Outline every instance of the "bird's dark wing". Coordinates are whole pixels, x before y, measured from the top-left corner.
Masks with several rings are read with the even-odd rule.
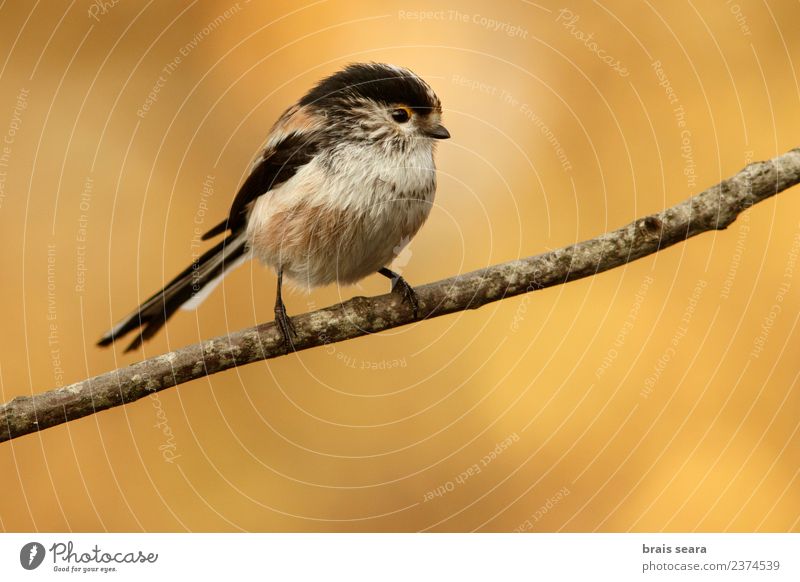
[[[301,115],[302,110],[292,108],[278,122],[272,132],[270,142],[262,157],[238,192],[232,204],[228,218],[215,226],[202,236],[203,241],[229,230],[237,232],[245,227],[250,204],[260,196],[279,186],[291,178],[319,152],[321,144],[320,135],[313,130],[313,125],[308,121],[309,117]]]

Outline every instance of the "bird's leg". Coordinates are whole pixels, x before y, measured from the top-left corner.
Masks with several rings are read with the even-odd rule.
[[[391,291],[401,295],[403,301],[407,302],[411,305],[414,317],[414,319],[418,319],[419,303],[415,291],[405,280],[402,276],[385,267],[383,267],[377,272],[393,281]]]
[[[291,320],[287,315],[285,305],[282,299],[282,268],[278,270],[277,293],[274,311],[275,315],[275,321],[283,336],[287,353],[292,350],[291,335],[297,335],[294,325]]]

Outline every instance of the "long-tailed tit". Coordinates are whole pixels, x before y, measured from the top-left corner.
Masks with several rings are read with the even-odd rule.
[[[252,257],[273,268],[278,276],[275,318],[289,350],[294,329],[281,297],[283,276],[306,288],[335,283],[350,284],[376,272],[392,279],[392,291],[402,294],[417,316],[418,303],[412,286],[386,267],[418,231],[430,213],[436,187],[434,152],[436,140],[449,138],[450,134],[441,123],[441,102],[428,84],[408,69],[387,64],[353,64],[321,81],[281,116],[270,131],[265,148],[235,198],[228,217],[205,234],[203,240],[225,234],[223,239],[102,337],[98,345],[106,346],[132,331],[140,330],[126,351],[133,350],[157,332],[178,308],[195,309],[228,272]]]

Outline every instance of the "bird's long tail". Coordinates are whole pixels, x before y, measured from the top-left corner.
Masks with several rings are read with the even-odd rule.
[[[132,351],[154,335],[179,308],[190,309],[196,308],[222,279],[226,274],[246,260],[247,254],[245,235],[241,234],[232,234],[197,259],[186,269],[178,275],[160,291],[155,294],[105,334],[98,342],[98,346],[106,346],[133,331],[139,330],[138,334],[125,351]]]

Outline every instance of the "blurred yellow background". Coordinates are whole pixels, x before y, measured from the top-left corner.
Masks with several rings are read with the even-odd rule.
[[[800,4],[789,2],[416,2],[319,1],[313,2],[12,2],[0,8],[0,135],[1,312],[0,379],[2,401],[69,383],[201,340],[272,319],[275,275],[255,264],[237,270],[195,313],[179,312],[160,335],[134,355],[94,347],[101,334],[190,262],[195,224],[208,228],[222,219],[274,119],[320,78],[355,60],[407,65],[427,80],[441,97],[452,139],[438,145],[439,189],[432,217],[394,267],[416,285],[586,239],[683,200],[745,166],[800,145],[800,38],[796,33]],[[800,517],[800,363],[798,251],[800,236],[800,188],[795,188],[750,210],[726,231],[707,234],[612,272],[464,313],[219,374],[89,418],[0,445],[0,529],[7,531],[797,531]],[[389,283],[376,275],[356,287],[286,293],[288,311],[295,315],[358,294],[386,293]]]

